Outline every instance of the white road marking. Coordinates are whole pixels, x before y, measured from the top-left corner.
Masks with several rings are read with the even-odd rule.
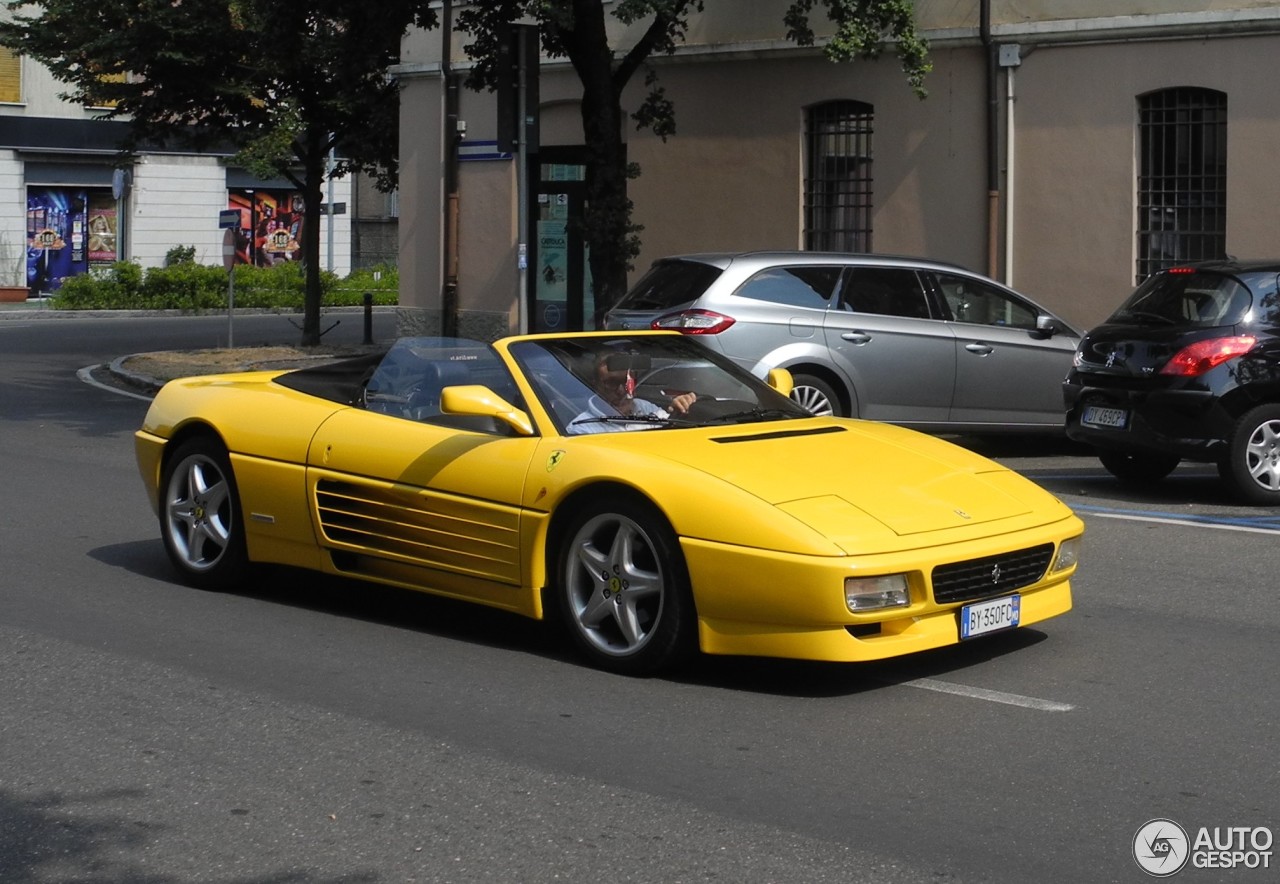
[[[1175,525],[1252,533],[1273,534],[1280,533],[1280,529],[1255,526],[1227,524],[1198,519],[1182,519],[1174,517],[1162,517],[1115,513],[1109,513],[1080,508],[1079,512],[1085,516],[1093,516],[1123,520]]]
[[[1074,709],[1075,705],[1032,697],[952,683],[929,678],[923,678],[900,683],[906,686],[977,699],[1049,712],[1066,712]]]

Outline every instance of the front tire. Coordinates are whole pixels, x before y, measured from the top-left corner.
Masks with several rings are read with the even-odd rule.
[[[840,400],[834,389],[822,379],[808,374],[796,374],[793,379],[793,386],[790,396],[792,400],[815,416],[844,416]]]
[[[168,460],[162,475],[159,519],[163,541],[170,560],[188,583],[205,589],[229,589],[240,583],[247,575],[249,564],[237,488],[226,449],[219,441],[206,437],[196,437],[180,444]]]
[[[1176,468],[1181,459],[1176,456],[1156,453],[1134,453],[1105,450],[1098,450],[1097,455],[1104,468],[1123,483],[1139,487],[1152,485],[1164,479]]]
[[[616,497],[587,506],[570,524],[558,556],[556,595],[561,618],[574,643],[597,667],[625,675],[646,676],[676,667],[696,651],[696,615],[684,560],[675,535],[668,523],[649,503],[628,496]]]
[[[1280,405],[1270,404],[1256,407],[1239,418],[1233,427],[1225,460],[1219,466],[1220,474],[1243,501],[1252,505],[1269,506],[1280,505]]]

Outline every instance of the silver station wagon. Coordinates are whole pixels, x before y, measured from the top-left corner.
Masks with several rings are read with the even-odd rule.
[[[1065,412],[1061,391],[1081,332],[1024,296],[988,278],[953,265],[914,258],[861,254],[784,251],[682,255],[660,259],[606,316],[606,329],[670,329],[689,334],[762,377],[772,368],[788,368],[795,380],[792,398],[812,412],[884,421],[931,431],[966,433],[1063,431]]]

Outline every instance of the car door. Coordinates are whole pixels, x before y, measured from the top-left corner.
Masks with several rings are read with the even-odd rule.
[[[911,268],[858,266],[847,270],[838,305],[824,315],[824,340],[835,367],[851,379],[857,417],[900,423],[933,423],[946,421],[952,400],[956,356],[955,339],[947,323],[933,315],[919,274]]]
[[[502,600],[489,582],[518,586],[522,583],[521,531],[526,478],[541,438],[469,431],[351,407],[338,412],[322,424],[312,440],[308,453],[307,488],[322,547],[350,553],[353,571],[413,582],[438,590],[490,602]]]
[[[1037,318],[1043,311],[1034,304],[999,286],[965,275],[938,272],[932,278],[951,314],[956,343],[956,379],[949,420],[957,424],[1039,428],[1064,426],[1062,387],[1079,339],[1064,325],[1058,323],[1052,336],[1037,328]]]

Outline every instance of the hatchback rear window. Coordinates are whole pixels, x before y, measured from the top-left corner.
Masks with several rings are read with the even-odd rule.
[[[692,302],[701,297],[722,271],[710,265],[693,261],[674,260],[657,262],[616,305],[618,309],[637,310],[667,310]]]
[[[1231,276],[1212,272],[1175,270],[1156,274],[1144,281],[1110,318],[1111,322],[1200,327],[1212,327],[1233,325],[1241,321],[1252,304],[1252,294],[1246,284]]]

